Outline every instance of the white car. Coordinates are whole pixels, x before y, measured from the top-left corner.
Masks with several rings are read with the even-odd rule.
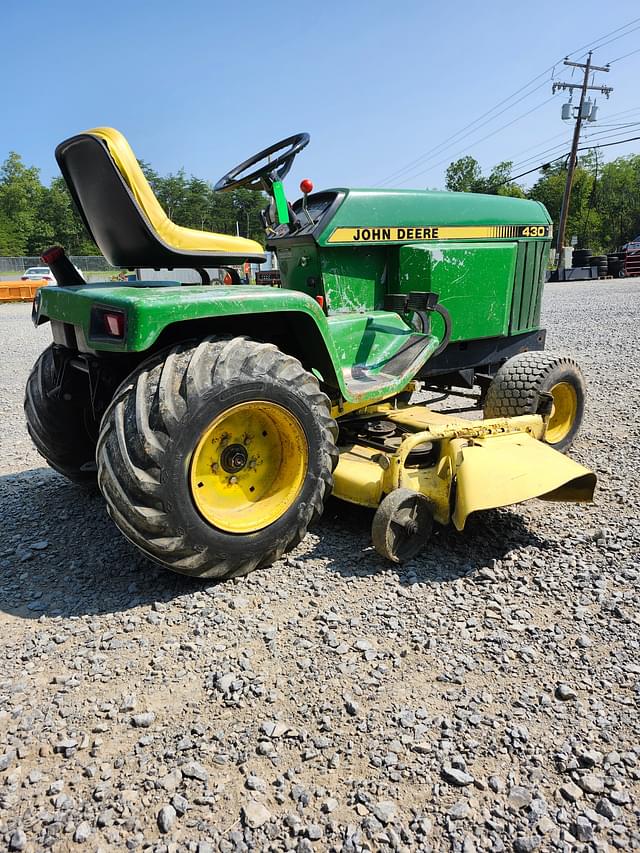
[[[44,280],[48,283],[55,283],[55,279],[51,272],[50,268],[46,266],[40,267],[32,267],[27,269],[21,277],[21,281],[37,281]]]

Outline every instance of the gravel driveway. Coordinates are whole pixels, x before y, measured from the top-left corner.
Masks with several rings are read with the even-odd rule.
[[[47,469],[29,442],[22,416],[22,394],[28,370],[51,333],[31,328],[28,305],[0,306],[0,843],[10,850],[302,851],[415,850],[498,851],[640,849],[639,438],[640,281],[548,285],[543,307],[551,347],[575,355],[587,376],[590,396],[587,419],[572,455],[595,469],[600,477],[595,506],[538,503],[472,517],[465,535],[439,530],[426,554],[399,569],[388,568],[369,546],[370,513],[333,502],[320,525],[288,558],[243,580],[214,585],[175,576],[150,564],[123,539],[107,518],[102,501]]]

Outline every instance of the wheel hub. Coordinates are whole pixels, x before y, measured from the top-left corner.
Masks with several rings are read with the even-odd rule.
[[[232,474],[241,471],[247,464],[249,457],[246,447],[240,444],[233,444],[223,449],[220,458],[220,464],[224,471]]]
[[[308,448],[306,436],[298,419],[284,407],[267,401],[252,401],[239,404],[220,414],[203,432],[192,456],[190,471],[190,487],[193,500],[202,517],[214,527],[230,533],[251,533],[262,529],[278,520],[297,500],[305,480],[308,464]]]

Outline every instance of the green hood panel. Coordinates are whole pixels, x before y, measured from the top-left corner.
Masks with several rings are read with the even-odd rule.
[[[331,245],[330,238],[336,228],[416,228],[420,229],[475,226],[551,226],[551,220],[544,206],[536,201],[505,196],[432,191],[364,189],[337,189],[343,196],[343,200],[330,220],[325,223],[317,242],[321,246]],[[404,242],[424,239],[421,234],[405,234]],[[478,235],[469,239],[483,238],[489,235]],[[382,238],[375,242],[385,242]]]

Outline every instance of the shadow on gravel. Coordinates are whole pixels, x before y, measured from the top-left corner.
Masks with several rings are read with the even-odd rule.
[[[122,612],[141,605],[164,602],[215,586],[216,582],[202,581],[171,573],[148,560],[122,537],[107,515],[100,493],[72,484],[46,467],[9,475],[0,476],[0,610],[22,618],[63,617]],[[344,577],[368,577],[390,569],[397,571],[399,583],[431,582],[446,583],[470,574],[513,549],[530,546],[543,550],[547,545],[528,530],[522,517],[512,511],[490,511],[469,520],[465,534],[458,534],[451,528],[437,530],[427,551],[401,567],[381,560],[370,544],[371,511],[331,499],[320,523],[312,530],[315,535],[304,542],[293,561],[320,560],[323,567]]]
[[[0,477],[0,610],[23,618],[36,619],[43,615],[64,617],[122,612],[141,605],[167,601],[206,588],[202,581],[171,573],[148,560],[120,534],[107,514],[104,502],[98,491],[75,485],[48,468],[40,468]]]
[[[514,509],[490,510],[471,516],[468,520],[463,533],[459,533],[451,526],[444,528],[436,525],[431,541],[422,554],[402,565],[396,565],[380,557],[371,546],[370,530],[374,514],[372,510],[348,504],[332,498],[329,502],[319,526],[313,530],[319,537],[318,543],[307,555],[313,558],[327,560],[327,567],[345,577],[367,577],[389,569],[396,571],[400,583],[410,585],[417,582],[436,583],[452,582],[490,564],[492,560],[502,559],[508,552],[529,546],[541,551],[549,545],[528,528],[526,520]],[[340,532],[351,541],[346,546],[349,553],[348,559],[344,550],[337,556],[334,549],[339,546]]]

